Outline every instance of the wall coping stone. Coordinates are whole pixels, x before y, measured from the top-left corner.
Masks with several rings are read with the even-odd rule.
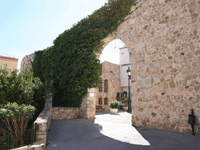
[[[52,120],[56,120],[71,119],[75,119],[80,118],[80,108],[78,107],[52,107],[51,115],[52,119]]]
[[[38,128],[36,132],[36,142],[42,142],[46,143],[48,130],[51,122],[51,118],[52,102],[52,93],[49,93],[45,103],[45,106],[43,110],[35,121],[34,124],[35,124],[39,127]]]
[[[17,148],[13,149],[10,150],[44,150],[46,146],[44,142],[34,142],[33,145],[30,145]]]

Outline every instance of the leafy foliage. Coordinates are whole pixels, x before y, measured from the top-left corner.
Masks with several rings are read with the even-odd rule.
[[[109,107],[114,109],[119,108],[119,102],[115,100],[109,103]]]
[[[6,65],[3,70],[0,66],[0,104],[6,104],[9,102],[16,102],[19,104],[24,104],[28,105],[33,103],[33,100],[34,90],[39,88],[39,87],[42,83],[39,78],[35,78],[31,72],[27,72],[22,70],[19,74],[18,76],[17,74],[17,70],[12,71],[10,75],[8,73],[6,70]]]
[[[1,103],[0,107],[1,105],[0,114],[1,117],[7,119],[5,120],[9,119],[13,119],[11,118],[15,117],[17,118],[22,116],[23,115],[24,115],[23,118],[23,120],[27,121],[28,120],[31,118],[34,113],[35,109],[35,107],[34,106],[22,104],[23,105],[18,105],[16,102],[12,103],[8,102],[10,103],[5,104],[7,105],[2,105]]]
[[[102,72],[102,66],[97,58],[95,54],[102,49],[103,42],[100,41],[109,35],[109,34],[114,32],[117,28],[125,19],[125,17],[131,13],[131,7],[136,4],[136,0],[109,0],[104,6],[94,12],[94,13],[83,19],[73,26],[72,28],[65,31],[57,37],[54,41],[54,45],[42,51],[35,52],[35,58],[32,63],[34,76],[39,77],[46,87],[50,84],[50,80],[53,80],[54,83],[52,88],[50,89],[53,94],[53,106],[66,106],[75,107],[80,106],[82,99],[87,92],[87,88],[98,87],[98,86]],[[53,75],[50,75],[52,71]]]
[[[116,101],[119,101],[125,105],[123,106],[128,106],[128,99],[130,98],[125,95],[123,95],[120,97],[115,98],[118,100]]]
[[[19,105],[15,102],[13,103],[8,103],[4,105],[2,103],[0,106],[0,120],[4,122],[4,123],[7,127],[10,133],[12,141],[11,145],[14,147],[18,146],[19,145],[24,145],[24,134],[26,130],[28,123],[28,122],[32,117],[35,111],[35,107],[30,105],[24,105],[26,104]]]
[[[42,111],[45,105],[45,101],[47,97],[47,95],[45,93],[45,89],[42,83],[37,90],[36,88],[34,91],[33,99],[34,101],[32,105],[36,108],[35,114],[33,116],[29,121],[28,123],[28,127],[31,127],[33,123]]]

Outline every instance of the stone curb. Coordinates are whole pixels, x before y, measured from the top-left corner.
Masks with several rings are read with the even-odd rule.
[[[12,150],[44,150],[46,147],[46,143],[42,142],[34,142],[33,145],[25,146],[13,149],[9,149]]]

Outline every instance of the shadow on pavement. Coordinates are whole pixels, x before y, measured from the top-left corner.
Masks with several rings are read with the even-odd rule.
[[[137,126],[135,127],[142,136],[151,143],[151,147],[157,150],[163,149],[174,150],[200,150],[200,136],[198,135],[193,135],[185,133],[182,133],[170,131],[158,129],[143,127],[139,127]]]
[[[140,134],[150,143],[150,146],[135,145],[115,140],[104,135],[100,132],[104,127],[100,124],[95,124],[95,120],[77,119],[72,120],[64,120],[52,121],[50,127],[51,130],[48,132],[47,145],[48,143],[46,150],[189,150],[196,150],[200,149],[200,136],[197,135],[195,136],[188,134],[173,132],[162,130],[150,128],[142,127],[135,127]],[[124,134],[123,132],[119,134]]]
[[[100,131],[102,128],[99,124],[94,124],[94,120],[78,119],[74,119],[76,120],[64,120],[52,121],[50,128],[51,129],[48,133],[47,144],[48,144],[46,150],[131,150],[135,149],[138,150],[144,150],[148,147],[144,146],[139,146],[122,142],[112,139],[100,133]]]

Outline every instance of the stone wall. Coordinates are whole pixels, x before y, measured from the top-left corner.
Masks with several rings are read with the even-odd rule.
[[[105,105],[104,103],[104,99],[107,98],[108,98],[108,103],[116,99],[117,95],[117,93],[122,93],[123,91],[120,86],[120,66],[116,64],[114,64],[106,61],[102,63],[102,76],[101,74],[102,82],[102,92],[99,92],[99,88],[96,89],[96,105],[100,105],[98,103],[100,96],[102,99],[102,105],[101,105],[103,109],[107,110],[109,109],[109,105]],[[108,80],[108,92],[104,92],[104,80]]]
[[[80,108],[58,107],[53,107],[52,109],[52,95],[51,93],[49,94],[47,100],[46,98],[45,106],[43,110],[35,121],[34,124],[36,124],[38,128],[36,132],[36,142],[42,142],[46,144],[48,130],[50,126],[51,120],[73,119],[80,118],[90,119],[94,119],[95,117],[95,90],[93,87],[92,89],[88,89],[88,93],[83,99],[83,100],[82,104]],[[53,82],[51,80],[51,86]]]
[[[55,120],[69,119],[73,119],[80,118],[79,109],[78,107],[53,107],[51,112],[51,116],[52,118],[50,119]]]
[[[51,121],[51,117],[52,103],[52,96],[51,92],[48,96],[47,100],[46,98],[45,106],[43,110],[35,121],[34,124],[36,124],[38,128],[36,131],[36,142],[44,142],[46,144],[48,130],[50,126]]]
[[[52,118],[53,120],[70,119],[82,118],[87,119],[94,119],[95,117],[95,93],[96,89],[92,88],[87,90],[89,91],[88,92],[82,100],[81,106],[79,108],[77,107],[53,107],[52,110]]]
[[[22,59],[21,66],[20,70],[25,70],[30,71],[31,67],[32,69],[31,61],[35,60],[34,59],[34,53],[31,53],[33,54],[27,55]]]
[[[197,119],[196,124],[196,132],[200,134],[200,51],[200,0],[146,0],[138,10],[126,18],[129,18],[117,29],[117,37],[124,41],[132,55],[131,54],[132,77],[132,85],[131,89],[132,97],[132,104],[133,114],[132,121],[133,125],[141,126],[145,126],[162,129],[191,133],[191,127],[188,123],[188,115],[193,108]],[[138,88],[137,83],[137,78],[146,76],[151,74],[153,83],[151,88]]]
[[[131,55],[131,69],[132,77],[131,82],[132,116],[132,124],[138,126],[146,126],[155,128],[171,130],[181,132],[191,133],[191,127],[188,123],[188,115],[193,108],[196,116],[196,132],[200,134],[200,85],[200,21],[200,0],[146,0],[141,2],[142,4],[136,11],[134,6],[133,8],[134,12],[125,18],[128,19],[118,27],[117,31],[107,37],[102,41],[105,41],[104,47],[114,39],[119,39],[124,42]],[[151,88],[138,88],[137,83],[137,79],[147,77],[145,76],[152,75],[152,84]]]

